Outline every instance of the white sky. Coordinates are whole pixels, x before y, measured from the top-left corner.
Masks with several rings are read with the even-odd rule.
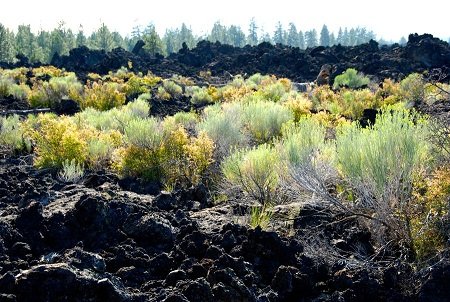
[[[247,35],[249,20],[254,17],[259,26],[272,35],[277,21],[281,21],[286,30],[289,22],[294,22],[299,30],[307,30],[316,28],[319,32],[323,24],[336,33],[339,27],[365,27],[369,30],[373,30],[378,37],[387,40],[398,40],[403,36],[407,38],[409,33],[430,33],[447,41],[450,35],[450,1],[440,0],[419,1],[381,0],[364,1],[352,0],[287,0],[223,0],[219,1],[193,0],[83,0],[60,1],[56,0],[2,0],[0,12],[0,23],[14,30],[21,24],[30,24],[35,32],[41,29],[49,30],[55,28],[62,19],[72,30],[77,31],[81,23],[87,33],[98,28],[103,21],[112,31],[117,31],[124,35],[129,34],[134,26],[139,25],[155,24],[157,31],[162,35],[166,28],[177,28],[184,22],[198,35],[203,34],[210,30],[215,21],[220,21],[223,25],[239,24]]]

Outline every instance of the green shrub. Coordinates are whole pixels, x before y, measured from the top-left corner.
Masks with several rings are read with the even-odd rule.
[[[316,120],[304,117],[298,123],[292,124],[287,124],[283,129],[283,137],[280,146],[280,152],[285,160],[286,159],[289,164],[293,165],[297,165],[309,159],[308,157],[316,151],[323,149],[325,142],[326,128]]]
[[[162,82],[162,86],[158,87],[158,95],[160,98],[168,100],[168,99],[181,96],[183,92],[183,91],[182,87],[177,84],[173,81],[169,80],[165,80]]]
[[[344,73],[335,77],[333,87],[335,89],[342,87],[348,87],[346,88],[356,89],[367,85],[370,83],[370,79],[359,73],[358,72],[357,70],[352,68],[348,68]]]
[[[27,133],[35,145],[35,159],[34,164],[40,168],[62,168],[63,164],[66,160],[70,161],[74,160],[78,163],[85,163],[87,156],[87,144],[82,132],[78,130],[76,124],[68,117],[57,117],[51,114],[41,114],[35,119],[29,119],[27,122]]]
[[[426,84],[423,76],[417,73],[412,73],[400,82],[400,93],[404,100],[408,102],[419,102],[424,100],[425,94],[425,90]]]
[[[275,201],[276,190],[279,182],[279,176],[277,171],[277,167],[280,161],[278,154],[273,148],[266,144],[263,144],[255,148],[246,150],[237,150],[224,160],[221,165],[222,171],[225,177],[231,186],[237,187],[247,194],[253,199],[263,204],[271,203]]]
[[[386,226],[390,226],[388,231],[389,235],[411,247],[410,211],[412,206],[410,202],[413,181],[427,166],[429,155],[429,145],[427,141],[427,123],[417,115],[404,110],[400,111],[385,110],[378,118],[372,127],[362,130],[356,123],[337,134],[337,159],[338,167],[352,189],[357,193],[360,205],[373,212],[376,217],[384,221]]]
[[[88,125],[100,130],[117,130],[124,134],[126,125],[131,121],[135,119],[144,119],[149,116],[150,106],[145,100],[139,100],[139,99],[119,108],[115,108],[105,111],[99,111],[93,108],[87,108],[74,116],[74,120],[79,126]]]
[[[186,129],[195,129],[196,126],[199,122],[199,115],[194,112],[181,112],[183,111],[176,113],[173,117],[175,123],[181,125]]]
[[[47,82],[39,81],[34,84],[31,92],[29,98],[30,105],[33,107],[49,107],[53,108],[57,104],[65,97],[75,100],[79,100],[82,89],[82,84],[78,80],[74,73],[69,73],[65,76],[59,77],[53,77]]]
[[[263,143],[268,142],[275,137],[279,136],[281,132],[281,128],[283,124],[293,119],[293,113],[288,108],[276,103],[264,101],[253,101],[243,105],[243,116],[245,125],[252,137],[259,143]]]
[[[19,116],[14,115],[7,117],[0,117],[0,146],[11,152],[15,150],[21,150],[27,147],[27,142],[24,138],[24,133]]]
[[[149,116],[150,112],[150,106],[148,102],[148,99],[149,95],[145,94],[144,94],[137,97],[139,98],[134,101],[129,103],[121,108],[121,111],[129,113],[131,116],[141,118],[145,118]]]
[[[132,120],[126,125],[125,130],[125,138],[126,142],[132,145],[136,146],[140,148],[153,149],[157,149],[161,146],[163,139],[162,132],[159,126],[159,121],[155,118],[149,118],[145,119],[138,119]]]
[[[263,87],[258,92],[264,99],[269,101],[276,102],[280,101],[282,97],[286,94],[289,89],[287,89],[285,85],[281,82],[278,81],[274,83]]]
[[[450,221],[448,220],[450,207],[449,203],[450,193],[450,166],[447,164],[436,169],[430,176],[420,183],[416,183],[414,193],[414,205],[411,223],[413,244],[415,253],[418,261],[425,261],[429,259],[445,249],[449,245],[445,243],[449,238]]]
[[[113,153],[122,143],[122,135],[118,131],[112,130],[107,131],[98,132],[90,136],[90,137],[87,141],[87,163],[88,167],[94,170],[100,170],[109,167],[112,160]]]
[[[264,76],[259,73],[255,73],[246,80],[246,84],[247,84],[254,89],[257,89],[262,83],[267,81],[271,77],[268,75],[264,75]]]
[[[202,105],[209,104],[214,102],[212,97],[209,93],[209,92],[208,88],[203,87],[203,88],[198,87],[198,89],[195,89],[193,90],[191,100],[190,100],[192,104],[197,105]]]
[[[19,100],[25,101],[29,99],[28,98],[31,92],[31,89],[25,84],[18,84],[20,85],[15,84],[14,85],[10,87],[10,94],[14,99]]]
[[[73,158],[71,161],[67,160],[62,163],[62,168],[58,174],[59,179],[60,179],[65,182],[70,182],[75,183],[79,181],[84,175],[84,169],[82,165],[83,164],[77,163]]]
[[[1,75],[0,76],[0,97],[7,97],[10,95],[12,86],[16,84],[14,82],[11,78]]]
[[[125,103],[126,99],[125,93],[122,90],[122,85],[117,83],[111,82],[91,82],[89,80],[84,89],[84,95],[78,99],[81,107],[83,109],[90,107],[103,111],[111,109],[117,107],[121,106]]]
[[[268,227],[271,219],[273,215],[273,206],[269,204],[265,204],[261,206],[255,206],[251,207],[250,218],[250,227],[254,228],[259,227],[263,230],[266,230]]]
[[[216,148],[217,156],[220,158],[229,154],[231,149],[244,146],[247,144],[247,138],[241,130],[242,123],[238,114],[233,115],[232,110],[225,112],[221,111],[219,106],[214,109],[209,108],[210,112],[205,117],[198,125],[198,129],[205,131],[210,138],[214,141]],[[211,111],[216,110],[215,113]]]

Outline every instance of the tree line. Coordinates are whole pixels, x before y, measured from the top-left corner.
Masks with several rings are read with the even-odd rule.
[[[131,51],[138,40],[141,39],[147,44],[143,47],[151,54],[157,54],[168,55],[177,51],[182,48],[183,42],[191,49],[201,40],[218,41],[224,44],[228,44],[238,47],[242,47],[248,44],[253,46],[263,42],[288,45],[302,49],[319,46],[330,46],[340,44],[344,46],[352,46],[361,44],[376,38],[374,32],[363,27],[339,29],[338,33],[330,32],[325,24],[319,33],[314,29],[302,31],[297,29],[294,23],[290,23],[287,29],[283,28],[281,22],[277,23],[275,31],[271,34],[260,29],[254,18],[250,22],[246,33],[240,26],[233,25],[229,26],[216,22],[208,34],[201,36],[195,35],[190,27],[183,23],[178,29],[167,29],[161,38],[153,24],[144,27],[140,26],[134,27],[131,34],[123,37],[120,33],[111,30],[103,23],[98,29],[87,35],[81,25],[76,33],[69,29],[64,22],[60,22],[57,27],[50,31],[40,30],[36,35],[32,30],[30,25],[19,25],[15,32],[0,23],[0,61],[7,62],[13,62],[17,54],[23,54],[32,62],[38,62],[48,63],[56,53],[60,55],[67,55],[71,49],[84,45],[92,49],[102,49],[109,51],[117,47],[121,47],[127,50]]]

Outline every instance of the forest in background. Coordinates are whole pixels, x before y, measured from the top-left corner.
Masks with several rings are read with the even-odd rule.
[[[139,26],[134,27],[130,35],[124,36],[115,31],[111,31],[103,22],[98,29],[89,34],[86,33],[81,24],[77,33],[67,27],[64,21],[60,22],[57,27],[50,31],[39,30],[36,34],[30,25],[19,25],[15,31],[0,24],[0,62],[13,62],[18,54],[24,55],[32,62],[49,63],[55,54],[64,55],[68,54],[71,49],[84,45],[92,49],[102,49],[109,51],[117,47],[121,47],[127,50],[131,51],[138,40],[142,39],[146,44],[144,48],[152,55],[159,53],[166,56],[181,49],[184,42],[191,49],[201,40],[207,40],[240,47],[247,45],[256,45],[262,42],[287,45],[304,49],[319,46],[330,46],[340,44],[344,46],[353,46],[365,43],[372,39],[376,41],[376,33],[363,27],[351,28],[339,28],[337,33],[331,32],[325,24],[319,32],[315,29],[305,30],[298,30],[292,21],[285,29],[279,21],[272,34],[261,30],[255,20],[251,19],[246,32],[239,26],[226,26],[217,21],[206,35],[195,35],[190,27],[183,23],[179,28],[166,30],[165,34],[161,37],[158,33],[155,26],[151,23],[145,27]],[[379,40],[379,44],[388,44],[393,42]],[[397,43],[405,44],[407,39],[403,38]]]

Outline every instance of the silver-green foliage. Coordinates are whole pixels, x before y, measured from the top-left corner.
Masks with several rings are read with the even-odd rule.
[[[20,123],[20,119],[18,115],[15,115],[7,117],[0,117],[0,146],[10,151],[19,150],[23,149],[26,145],[26,141],[24,139],[23,134],[23,130]]]
[[[416,114],[403,110],[397,111],[385,110],[377,119],[373,127],[362,129],[358,124],[354,124],[341,132],[337,134],[337,163],[343,175],[360,195],[364,203],[374,208],[382,207],[387,208],[402,206],[410,196],[414,175],[426,167],[429,156],[429,144],[427,140],[427,123]]]
[[[279,183],[278,165],[281,160],[274,148],[266,144],[263,144],[252,149],[245,149],[237,150],[224,160],[221,165],[222,171],[225,177],[230,184],[237,187],[242,190],[253,199],[263,204],[274,202],[276,193]]]
[[[160,122],[155,118],[151,117],[146,119],[136,119],[129,122],[125,128],[125,138],[127,143],[134,146],[147,149],[157,149],[161,144],[163,140],[163,133],[160,128]]]
[[[198,125],[199,130],[204,130],[214,142],[216,146],[216,151],[220,158],[229,154],[232,149],[245,146],[247,143],[247,138],[242,130],[241,110],[237,108],[239,104],[233,105],[224,111],[220,106],[212,106],[207,109],[203,120]]]
[[[127,124],[134,119],[144,119],[149,116],[150,106],[146,100],[137,98],[138,99],[119,108],[114,108],[107,111],[100,111],[90,107],[75,115],[75,121],[82,124],[86,124],[94,127],[99,130],[117,130],[123,133]]]
[[[370,83],[370,79],[367,77],[359,73],[358,72],[357,70],[352,68],[348,68],[345,72],[340,75],[336,76],[334,80],[333,88],[346,87],[356,89],[367,85]]]
[[[283,156],[287,161],[288,164],[296,166],[301,164],[305,161],[309,159],[309,156],[325,147],[325,142],[326,128],[317,121],[309,117],[305,117],[300,119],[298,123],[287,124],[283,129],[283,138],[280,145]]]
[[[82,164],[76,162],[75,159],[70,160],[72,161],[66,160],[63,163],[62,168],[59,172],[58,175],[61,180],[65,182],[70,182],[75,183],[79,181],[84,175],[84,169]]]
[[[247,129],[251,135],[256,141],[261,143],[268,142],[275,137],[279,136],[281,133],[281,129],[283,124],[293,119],[293,114],[290,109],[279,104],[267,101],[252,101],[243,105],[242,104],[243,119]]]

